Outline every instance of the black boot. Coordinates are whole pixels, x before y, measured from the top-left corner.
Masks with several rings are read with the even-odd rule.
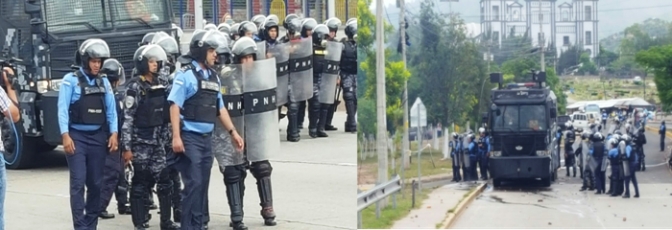
[[[320,114],[320,105],[318,101],[317,103],[317,98],[311,98],[308,103],[308,112],[309,126],[308,124],[309,133],[310,137],[315,138],[319,137],[318,136],[318,121]]]
[[[264,220],[264,224],[267,226],[274,226],[277,224],[274,220],[276,216],[273,209],[273,203],[272,190],[271,181],[270,177],[266,177],[258,179],[257,183],[257,187],[261,201],[260,205],[262,209],[260,213]]]
[[[566,166],[566,177],[570,177],[570,167],[568,166]]]
[[[99,215],[100,218],[104,219],[108,219],[115,218],[115,215],[113,213],[109,213],[106,211],[102,211]]]
[[[328,110],[330,106],[327,104],[320,104],[321,110],[320,108],[318,120],[317,135],[319,137],[328,137],[327,133],[325,132],[326,120],[329,112],[328,111]]]
[[[345,103],[346,108],[347,118],[345,124],[345,132],[349,132],[356,133],[357,131],[357,127],[355,115],[356,113],[356,96],[354,91],[344,89],[344,95],[343,95]]]
[[[336,131],[339,129],[332,125],[333,118],[337,105],[335,102],[334,104],[330,105],[328,111],[325,128],[326,131]]]
[[[138,195],[131,194],[131,197],[130,201],[131,205],[132,213],[131,212],[132,221],[136,229],[143,229],[148,227],[148,222],[151,218],[148,212],[149,212],[148,207],[145,202],[147,197],[133,197]]]
[[[575,179],[576,175],[576,167],[572,167],[573,172],[573,176]]]
[[[297,107],[298,105],[297,116],[297,120],[298,124],[297,125],[298,129],[302,129],[304,128],[303,124],[304,124],[306,109],[307,101],[300,101],[302,102],[298,102]]]
[[[244,225],[243,220],[244,213],[243,210],[242,196],[239,183],[244,183],[242,182],[231,184],[226,184],[226,191],[228,202],[230,208],[231,214],[231,221],[230,226],[235,230],[247,230],[248,228]]]
[[[181,227],[172,221],[171,222],[172,200],[172,190],[168,192],[166,193],[168,194],[160,194],[159,198],[160,220],[160,226],[161,230],[179,230],[180,228]],[[160,191],[161,193],[165,193],[165,191]]]
[[[298,142],[300,139],[300,131],[298,125],[298,118],[299,104],[294,102],[291,102],[288,111],[288,118],[287,137],[287,141],[294,142]]]
[[[124,206],[119,205],[118,208],[118,213],[121,215],[129,215],[131,214],[131,210],[130,206],[122,205]]]

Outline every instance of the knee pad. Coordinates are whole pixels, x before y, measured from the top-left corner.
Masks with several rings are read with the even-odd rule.
[[[241,165],[238,165],[234,166],[226,166],[223,171],[224,179],[225,183],[228,184],[234,184],[243,181],[246,177],[247,173],[245,167]]]
[[[273,169],[269,161],[261,161],[257,162],[252,162],[250,170],[254,177],[258,179],[266,177],[270,177]]]
[[[351,101],[356,100],[356,96],[354,91],[345,91],[343,95],[343,99],[347,101]]]
[[[291,112],[296,112],[301,109],[299,108],[301,107],[299,102],[292,102],[288,103],[288,108],[290,111]]]
[[[170,176],[170,170],[167,168],[160,173],[159,178],[157,184],[157,193],[163,193],[163,192],[171,190],[171,189],[174,184],[172,179]]]

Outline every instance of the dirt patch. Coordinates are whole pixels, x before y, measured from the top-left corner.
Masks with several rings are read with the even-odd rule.
[[[371,164],[373,163],[370,163],[366,164],[362,164],[358,165],[358,185],[369,184],[375,184],[377,180],[377,167],[378,167],[377,163]]]

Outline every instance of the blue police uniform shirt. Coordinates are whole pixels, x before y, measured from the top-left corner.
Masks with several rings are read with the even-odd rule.
[[[469,151],[470,158],[471,157],[475,157],[476,155],[476,146],[474,142],[472,142],[474,141],[470,142],[468,147]]]
[[[604,120],[607,119],[608,116],[607,113],[603,113],[602,115],[602,119]]]
[[[609,158],[614,158],[618,156],[618,148],[611,148],[613,149],[609,150],[608,155]]]
[[[452,150],[451,153],[451,155],[455,155],[456,154],[458,149],[460,149],[461,145],[458,141],[451,141],[449,144]]]
[[[253,34],[253,39],[255,42],[259,42],[262,41],[259,37],[259,36],[255,34],[254,36]]]
[[[626,155],[629,159],[632,149],[633,148],[629,145],[626,145],[625,151],[626,153]]]
[[[173,102],[182,109],[185,101],[194,95],[195,95],[198,90],[198,81],[192,70],[180,70],[175,75],[170,93],[168,97],[168,101]],[[182,130],[200,133],[208,133],[212,132],[214,128],[214,124],[183,120],[183,125]],[[204,70],[195,60],[190,63],[195,67],[195,71],[199,72],[205,79],[209,79],[210,75],[210,71]],[[219,108],[225,108],[221,94],[218,94],[218,100]],[[183,119],[182,114],[179,118]]]
[[[70,124],[69,111],[69,106],[79,100],[81,96],[81,87],[78,86],[79,80],[73,73],[67,73],[63,79],[59,91],[59,95],[57,104],[58,106],[58,116],[59,126],[61,134],[68,133],[70,127],[77,130],[84,131],[93,131],[99,129],[101,125]],[[106,116],[110,132],[114,133],[118,132],[118,117],[115,96],[110,83],[107,78],[102,78],[106,90],[105,97],[104,97]],[[91,79],[80,66],[79,71],[85,76],[90,86],[95,86],[95,78]]]
[[[661,125],[660,128],[661,132],[665,132],[666,130],[666,129],[665,125]]]

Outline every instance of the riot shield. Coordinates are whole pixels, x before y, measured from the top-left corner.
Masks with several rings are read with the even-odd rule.
[[[287,43],[276,43],[275,45],[269,48],[268,52],[271,56],[275,58],[276,62],[277,87],[276,92],[276,105],[279,106],[285,105],[289,99],[288,92],[289,94],[289,72],[288,68],[289,52],[289,48]]]
[[[604,172],[606,171],[608,159],[605,155],[602,159],[601,166],[601,171]]]
[[[221,84],[221,91],[224,104],[239,135],[245,136],[244,128],[243,99],[242,101],[243,91],[243,77],[240,65],[233,65],[227,66],[221,65],[216,68]],[[220,122],[216,122],[212,140],[212,144],[213,154],[220,166],[230,166],[243,164],[245,161],[244,156],[240,151],[236,150],[231,142],[231,137],[227,130],[222,126]]]
[[[311,98],[313,94],[313,52],[312,39],[302,39],[300,40],[290,41],[291,49],[290,47],[289,62],[289,75],[290,101],[295,102],[305,101]]]
[[[343,43],[330,41],[326,45],[326,52],[324,60],[324,68],[321,72],[321,81],[319,86],[319,90],[318,101],[323,104],[332,104],[335,102],[337,83],[339,75],[340,65],[340,61],[343,48]]]
[[[266,42],[264,41],[259,41],[261,42],[256,42],[257,48],[256,59],[258,60],[262,60],[267,59],[266,52]]]
[[[461,153],[463,161],[464,166],[467,168],[471,167],[470,166],[469,154],[468,150],[469,144],[469,139],[467,134],[463,134],[464,138],[463,136],[462,150]]]
[[[277,152],[280,147],[280,139],[277,109],[276,103],[276,89],[277,85],[276,70],[276,61],[273,57],[269,59],[254,61],[251,66],[243,66],[243,71],[244,79],[243,83],[244,87],[243,103],[245,123],[245,129],[246,151],[247,159],[252,162],[268,160],[272,153]]]
[[[593,157],[589,155],[589,150],[590,146],[587,143],[587,141],[581,141],[581,145],[582,150],[581,154],[582,156],[581,160],[582,168],[583,171],[586,171],[587,168],[589,168],[589,159]],[[591,170],[592,172],[592,167]]]
[[[624,141],[620,141],[619,144],[619,152],[622,153],[618,156],[622,159],[624,159],[622,162],[623,175],[625,176],[629,176],[630,174],[630,165],[627,157],[626,156],[626,145]]]

